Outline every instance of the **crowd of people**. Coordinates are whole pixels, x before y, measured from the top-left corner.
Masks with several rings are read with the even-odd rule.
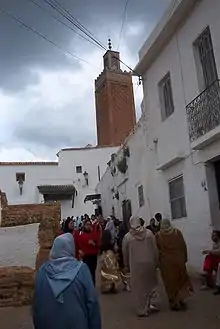
[[[160,270],[171,311],[178,311],[187,310],[186,300],[193,292],[193,287],[188,275],[186,266],[188,258],[186,244],[181,231],[173,227],[168,219],[163,219],[161,214],[157,213],[150,221],[149,225],[145,227],[145,220],[133,215],[128,222],[121,222],[111,215],[106,220],[101,216],[92,216],[84,215],[78,220],[69,217],[62,222],[60,236],[55,239],[50,255],[49,261],[42,266],[36,275],[35,289],[33,303],[33,320],[35,329],[64,329],[68,328],[79,329],[101,329],[101,316],[95,286],[98,277],[101,293],[115,293],[124,290],[131,292],[135,310],[138,317],[148,317],[151,313],[159,311],[158,298],[158,274]],[[213,249],[202,251],[205,256],[203,276],[206,288],[213,287],[213,273],[216,272],[216,284],[217,288],[215,295],[220,294],[220,233],[215,231],[212,235]]]

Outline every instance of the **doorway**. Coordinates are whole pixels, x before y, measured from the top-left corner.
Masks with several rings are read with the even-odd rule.
[[[219,210],[220,208],[220,160],[216,161],[215,160],[214,165],[215,174],[216,184],[218,196]]]
[[[124,200],[122,203],[122,210],[123,222],[125,223],[126,227],[129,227],[129,222],[131,215],[132,217],[132,212],[131,201],[129,200]]]
[[[210,212],[211,216],[211,220],[212,226],[216,229],[220,229],[220,158],[218,157],[209,162],[206,163],[206,171],[207,185],[207,189],[209,197]]]

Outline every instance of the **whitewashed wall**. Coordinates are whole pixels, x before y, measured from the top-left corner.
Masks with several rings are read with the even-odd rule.
[[[62,174],[62,179],[69,182],[68,184],[73,183],[77,190],[77,195],[75,201],[74,209],[71,208],[71,202],[65,202],[65,206],[62,207],[62,215],[63,217],[71,215],[79,216],[86,213],[90,215],[94,212],[95,207],[92,202],[84,203],[85,196],[91,194],[95,194],[95,188],[99,181],[98,170],[98,166],[100,169],[100,177],[103,175],[107,167],[107,163],[110,161],[111,155],[117,151],[119,147],[106,147],[104,148],[99,148],[75,149],[71,150],[71,149],[62,150],[59,154],[59,166],[61,170]],[[85,180],[83,174],[86,171],[88,174],[88,180],[89,182],[88,187],[85,183]],[[76,166],[82,166],[82,174],[76,174]]]
[[[199,2],[191,14],[167,45],[160,53],[144,76],[145,109],[147,118],[147,163],[148,177],[147,182],[151,212],[161,211],[166,217],[171,217],[169,200],[168,181],[183,173],[184,178],[184,184],[186,197],[187,217],[173,222],[174,225],[182,230],[189,248],[189,263],[197,269],[201,268],[203,259],[201,252],[205,247],[210,247],[211,243],[210,236],[211,224],[216,228],[220,228],[220,219],[211,222],[210,197],[211,190],[206,191],[202,186],[202,182],[207,182],[206,161],[220,154],[220,147],[213,144],[202,151],[196,152],[192,151],[189,139],[186,112],[186,105],[192,101],[200,93],[199,88],[193,50],[193,44],[196,39],[208,25],[210,26],[218,71],[220,76],[220,39],[219,35],[220,21],[217,13],[220,12],[220,4],[219,0],[213,0],[211,5],[209,0],[204,0]],[[158,84],[169,70],[171,77],[175,110],[173,115],[162,123],[158,88]],[[159,171],[156,169],[176,157],[184,157],[183,161],[164,170]]]
[[[86,195],[95,193],[95,188],[99,180],[98,173],[98,165],[100,169],[100,175],[102,175],[106,169],[107,163],[110,159],[112,153],[115,153],[118,149],[118,147],[108,147],[104,148],[93,148],[71,149],[64,149],[59,152],[59,161],[57,165],[37,165],[33,164],[27,165],[26,164],[20,165],[13,164],[9,165],[0,164],[0,189],[6,193],[9,204],[42,203],[42,195],[40,195],[37,186],[40,185],[63,185],[74,184],[77,190],[77,195],[75,199],[74,208],[72,208],[72,200],[65,200],[61,202],[61,214],[62,218],[69,216],[80,216],[86,213],[90,215],[94,212],[94,205],[90,202],[84,204],[84,199]],[[18,184],[16,181],[16,173],[25,173],[25,181],[23,187],[23,193],[20,195]],[[88,173],[89,185],[86,186],[83,174],[76,174],[76,166],[82,166],[83,172],[86,171]]]
[[[220,228],[220,215],[216,213],[215,219],[209,207],[216,202],[216,187],[211,183],[210,172],[206,162],[220,154],[220,142],[212,144],[200,151],[193,152],[189,139],[186,112],[186,105],[200,94],[194,58],[193,44],[196,39],[209,24],[210,27],[218,72],[220,77],[220,39],[219,35],[220,25],[219,15],[220,9],[220,4],[219,0],[213,0],[211,6],[208,0],[199,1],[186,20],[181,24],[181,28],[177,31],[160,53],[154,56],[154,61],[143,76],[144,101],[142,106],[145,117],[145,125],[142,125],[128,141],[131,151],[129,163],[128,179],[124,185],[124,197],[131,198],[133,210],[145,218],[149,218],[157,212],[161,212],[164,217],[171,218],[171,211],[169,199],[169,181],[183,173],[186,199],[187,217],[172,222],[174,226],[181,229],[188,245],[189,253],[189,265],[197,270],[201,270],[203,259],[202,250],[211,247],[210,233],[213,226],[216,230]],[[168,119],[162,122],[158,88],[158,84],[168,71],[171,75],[172,86],[175,111]],[[108,169],[97,189],[102,192],[103,205],[107,216],[111,210],[112,203],[111,194],[111,186],[119,184],[121,180],[117,177],[113,180]],[[141,212],[137,205],[137,194],[136,187],[140,182],[144,184],[145,192],[145,206]],[[142,57],[157,33],[153,32],[150,40],[146,42],[140,53]],[[165,170],[157,170],[166,164],[178,158],[180,162],[168,166]],[[204,181],[208,188],[203,188]],[[120,201],[117,209],[121,209]],[[170,13],[167,17],[171,17]]]
[[[38,240],[37,236],[39,224],[33,224],[29,225],[21,226],[6,228],[0,228],[0,267],[9,266],[28,266],[34,269],[35,265],[35,262],[38,250]]]
[[[124,175],[120,173],[117,168],[117,164],[123,154],[123,147],[118,152],[114,164],[117,170],[116,174],[112,177],[110,168],[108,168],[97,187],[97,192],[102,195],[102,201],[103,213],[105,217],[109,216],[112,212],[112,207],[114,207],[116,216],[120,219],[122,219],[122,202],[127,199],[131,199],[132,213],[141,216],[147,221],[150,219],[150,215],[146,185],[147,170],[146,163],[146,144],[145,139],[146,139],[143,119],[141,119],[137,125],[135,133],[128,137],[126,144],[129,147],[130,155],[127,159],[128,169]],[[144,190],[145,205],[141,207],[139,206],[138,191],[138,187],[143,184]],[[116,192],[112,193],[112,189],[119,192],[119,200],[113,198]]]
[[[58,165],[17,165],[14,164],[10,165],[0,165],[0,189],[7,194],[8,203],[14,204],[38,203],[40,199],[39,190],[38,192],[37,186],[40,185],[41,181],[50,182],[58,176]],[[23,187],[23,192],[21,196],[18,185],[16,180],[16,173],[25,173],[25,181]]]

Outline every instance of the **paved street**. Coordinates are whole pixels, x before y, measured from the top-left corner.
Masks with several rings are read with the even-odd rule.
[[[162,292],[161,303],[161,312],[148,318],[142,319],[138,319],[132,314],[131,295],[128,293],[124,292],[117,295],[110,295],[100,296],[103,320],[103,329],[147,329],[145,328],[154,329],[213,329],[220,329],[220,314],[219,309],[220,301],[220,297],[213,297],[211,292],[201,292],[197,287],[195,296],[189,301],[189,310],[184,313],[173,313],[169,311],[164,294]],[[23,308],[14,308],[0,309],[1,329],[33,329],[31,322],[30,312],[30,308],[25,307]]]

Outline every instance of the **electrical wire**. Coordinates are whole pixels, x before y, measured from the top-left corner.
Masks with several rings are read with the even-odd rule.
[[[78,23],[78,20],[70,13],[71,14],[66,14],[69,13],[66,9],[61,9],[64,7],[59,4],[59,7],[55,4],[59,2],[56,1],[56,3],[52,3],[52,2],[48,0],[44,0],[44,2],[48,4],[50,7],[56,11],[62,16],[66,19],[77,28],[86,35],[92,40],[100,47],[104,50],[107,50],[105,46],[94,37],[93,37],[91,33],[86,31],[87,29],[81,26],[84,26],[80,23]],[[65,13],[66,11],[67,13]]]
[[[81,58],[75,54],[65,50],[60,46],[53,41],[51,40],[47,37],[33,28],[26,24],[22,21],[16,17],[12,14],[7,11],[0,6],[0,12],[4,14],[5,16],[9,17],[15,21],[16,23],[22,27],[23,27],[37,35],[46,41],[51,44],[58,49],[67,55],[68,55],[74,58],[87,64],[92,65],[92,64]]]
[[[82,24],[62,5],[56,0],[42,0],[46,3],[52,8],[65,18],[76,27],[79,29],[95,42],[98,45],[104,50],[106,51],[108,50],[92,33]],[[136,74],[139,78],[139,83],[141,82],[141,78],[139,74],[136,72],[129,66],[120,59],[115,56],[113,57],[116,59],[124,65],[131,71]],[[126,15],[126,10],[125,13]]]
[[[70,30],[78,35],[85,40],[96,46],[98,45],[96,44],[91,40],[87,38],[81,34],[76,30],[70,26],[54,15],[49,11],[47,10],[42,6],[34,0],[25,0],[33,4],[39,8],[43,11],[45,12],[54,19]],[[100,50],[101,49],[103,48],[99,46]]]
[[[123,32],[124,26],[126,15],[127,10],[128,6],[129,0],[126,0],[125,5],[125,7],[123,13],[122,19],[121,28],[119,36],[118,47],[117,49],[119,49],[122,36]]]
[[[70,15],[70,17],[74,19],[79,26],[80,26],[86,31],[94,38],[106,49],[105,45],[102,44],[88,29],[73,16],[71,12],[67,10],[64,6],[59,3],[58,0],[51,0],[53,1],[62,9],[68,14]]]

